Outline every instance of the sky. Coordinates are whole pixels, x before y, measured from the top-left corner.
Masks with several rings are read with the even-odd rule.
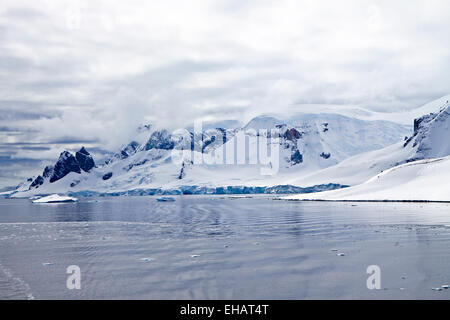
[[[195,119],[211,120],[233,119],[245,122],[260,114],[301,112],[314,104],[331,106],[337,112],[346,105],[382,112],[395,112],[410,110],[450,93],[450,0],[399,0],[393,1],[357,0],[279,0],[275,1],[215,0],[114,1],[78,0],[2,0],[0,10],[0,187],[15,184],[23,178],[41,171],[44,164],[54,162],[63,149],[75,150],[85,144],[96,156],[112,151],[133,138],[139,125],[149,123],[171,129],[191,125]]]

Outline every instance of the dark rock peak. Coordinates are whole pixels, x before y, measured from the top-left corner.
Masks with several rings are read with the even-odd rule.
[[[67,151],[63,151],[65,152],[62,152],[58,160],[53,169],[53,172],[50,178],[50,183],[52,183],[59,180],[64,177],[68,174],[72,172],[77,172],[75,173],[81,174],[81,169],[79,164],[75,157],[69,152]]]
[[[163,129],[163,130],[153,132],[151,136],[145,146],[145,150],[158,149],[168,150],[172,150],[174,148],[175,144],[170,134],[167,130]]]
[[[85,155],[90,155],[90,153],[86,150],[84,146],[77,152]]]
[[[76,153],[75,157],[80,167],[83,171],[88,172],[93,168],[95,167],[95,163],[92,157],[87,150],[83,147]]]

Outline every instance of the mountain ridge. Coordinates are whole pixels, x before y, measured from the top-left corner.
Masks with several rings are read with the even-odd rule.
[[[283,183],[287,176],[310,170],[319,170],[333,165],[352,155],[368,150],[382,147],[396,140],[408,132],[408,128],[394,123],[365,121],[337,115],[312,115],[285,121],[276,119],[261,126],[261,121],[264,117],[256,117],[242,128],[228,129],[207,129],[201,132],[191,132],[185,129],[178,130],[171,133],[164,129],[152,130],[150,125],[145,128],[149,138],[142,145],[135,141],[129,143],[102,164],[96,166],[93,159],[85,160],[90,164],[83,168],[77,158],[90,157],[89,152],[83,147],[74,156],[67,151],[63,152],[55,166],[47,167],[42,175],[34,179],[28,191],[20,190],[19,194],[26,196],[41,193],[62,192],[101,191],[122,192],[137,189],[165,188],[174,190],[184,185],[221,188],[229,186],[268,187],[290,185]],[[280,149],[278,176],[266,178],[261,177],[258,166],[252,165],[230,167],[225,165],[195,165],[193,159],[211,155],[217,159],[220,148],[227,148],[242,138],[253,141],[264,136],[269,139],[273,132],[280,137],[280,143],[275,143]],[[179,150],[190,150],[191,158],[182,158],[179,164],[173,164],[172,153]],[[245,148],[245,163],[249,163],[255,152],[260,147],[251,142]],[[259,123],[256,128],[262,132],[254,132],[252,126],[255,122]],[[274,147],[274,143],[268,141],[267,149]],[[312,187],[307,185],[291,185],[295,187]],[[340,187],[346,185],[335,184]]]

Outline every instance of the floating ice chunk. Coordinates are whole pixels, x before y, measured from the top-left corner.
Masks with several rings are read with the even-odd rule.
[[[77,198],[65,196],[61,196],[57,194],[53,194],[45,197],[40,198],[36,200],[33,200],[33,203],[56,203],[73,202],[77,202],[78,200]]]
[[[442,285],[441,288],[445,289],[449,289],[450,287],[450,285]]]
[[[160,198],[155,199],[159,202],[173,202],[177,201],[173,198],[169,197],[164,197]]]
[[[347,255],[344,253],[339,253],[336,255],[342,257],[345,256]]]
[[[50,266],[54,264],[50,262],[46,262],[41,264],[44,266]]]
[[[140,260],[144,262],[149,262],[153,261],[153,259],[151,258],[146,257],[148,258],[141,258]]]
[[[200,255],[194,254],[195,255],[190,255],[191,258],[195,258],[200,257]]]
[[[440,287],[436,287],[438,288],[432,288],[433,291],[441,291],[444,289]]]

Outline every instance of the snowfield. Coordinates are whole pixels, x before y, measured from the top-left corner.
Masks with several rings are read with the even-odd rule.
[[[394,167],[383,172],[375,176],[362,184],[349,188],[305,195],[298,195],[285,197],[284,199],[291,200],[309,200],[352,201],[441,201],[450,202],[450,157],[419,160]]]

